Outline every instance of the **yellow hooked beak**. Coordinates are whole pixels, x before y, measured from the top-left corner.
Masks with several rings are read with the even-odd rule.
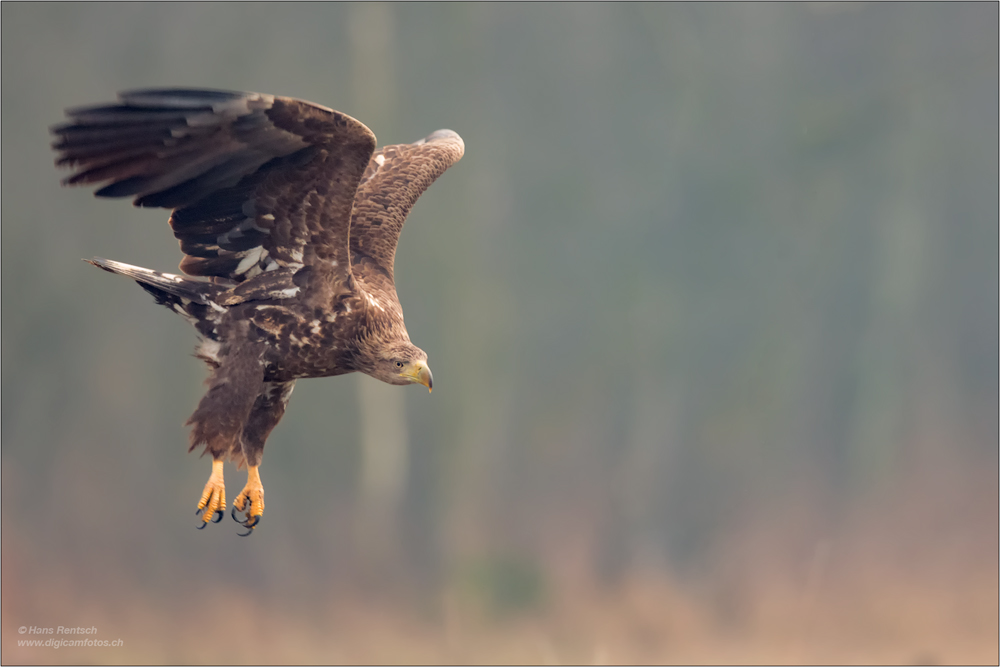
[[[417,361],[412,364],[410,368],[400,374],[413,382],[421,384],[427,387],[430,393],[432,391],[433,381],[433,377],[429,368],[425,363]]]

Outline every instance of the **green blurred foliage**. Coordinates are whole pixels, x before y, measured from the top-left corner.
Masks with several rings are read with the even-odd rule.
[[[463,567],[458,578],[461,592],[467,599],[466,603],[495,618],[503,618],[538,608],[544,598],[544,574],[535,563],[522,558],[500,555],[495,555],[472,562]]]

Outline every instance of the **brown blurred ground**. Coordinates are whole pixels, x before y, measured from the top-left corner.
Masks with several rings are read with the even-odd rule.
[[[996,663],[998,655],[997,487],[992,470],[954,469],[936,491],[947,503],[927,503],[928,476],[914,475],[889,494],[859,503],[834,520],[809,493],[801,493],[792,504],[755,509],[729,538],[714,547],[698,572],[682,579],[657,568],[636,568],[612,585],[598,583],[588,573],[585,537],[564,534],[547,555],[545,595],[525,608],[503,611],[491,607],[481,593],[456,579],[430,594],[404,587],[387,596],[347,585],[310,608],[275,604],[249,580],[241,585],[199,587],[179,581],[166,597],[149,596],[144,590],[112,585],[97,598],[87,596],[79,580],[87,570],[37,571],[34,556],[9,538],[4,549],[3,663],[7,664],[140,663],[494,663],[977,664]],[[124,638],[124,648],[16,648],[17,626],[31,619],[61,619],[68,615],[99,627],[100,639]]]

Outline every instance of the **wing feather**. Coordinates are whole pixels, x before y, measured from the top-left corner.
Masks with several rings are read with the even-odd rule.
[[[445,170],[460,159],[464,153],[464,142],[458,134],[450,130],[439,130],[416,143],[386,146],[374,153],[365,171],[355,199],[351,225],[350,241],[352,253],[370,258],[385,272],[391,282],[393,276],[394,257],[400,233],[407,216],[418,198]]]
[[[151,89],[120,93],[120,103],[67,110],[69,122],[51,129],[56,136],[57,164],[75,168],[65,184],[102,184],[95,194],[104,197],[134,197],[134,205],[173,208],[170,224],[185,256],[180,270],[193,275],[214,276],[239,283],[264,271],[313,265],[350,279],[349,232],[353,198],[375,146],[375,137],[366,126],[345,114],[303,101],[254,93],[185,89]]]

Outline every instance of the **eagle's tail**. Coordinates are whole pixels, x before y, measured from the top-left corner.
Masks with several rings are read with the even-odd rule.
[[[106,271],[132,278],[146,291],[152,295],[158,304],[163,305],[182,315],[194,325],[203,336],[213,340],[217,339],[216,327],[220,315],[227,309],[217,303],[220,294],[226,291],[225,287],[213,283],[185,278],[177,275],[164,273],[102,258],[95,258],[85,261]]]

